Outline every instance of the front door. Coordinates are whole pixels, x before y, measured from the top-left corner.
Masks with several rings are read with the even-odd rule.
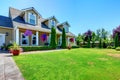
[[[0,46],[2,46],[5,42],[5,34],[0,34]]]

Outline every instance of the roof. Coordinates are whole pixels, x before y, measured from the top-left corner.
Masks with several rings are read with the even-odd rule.
[[[41,15],[34,7],[30,7],[28,8],[22,9],[22,11],[26,11],[31,10],[35,11],[40,17]]]
[[[59,24],[56,25],[59,26],[67,24],[69,28],[70,26],[70,25],[67,21]]]
[[[10,16],[12,19],[11,23],[15,24],[13,25],[19,27],[20,28],[34,30],[44,32],[50,33],[51,31],[51,30],[47,25],[43,23],[45,21],[51,19],[55,19],[58,23],[58,21],[55,16],[50,17],[46,19],[42,18],[41,18],[43,22],[42,23],[41,21],[41,26],[39,25],[32,25],[28,23],[27,24],[23,18],[22,16],[21,18],[21,14],[25,13],[24,12],[24,11],[33,9],[34,11],[38,13],[37,10],[36,11],[33,7],[24,9],[22,10],[20,10],[13,8],[10,7],[9,13],[10,11],[11,16]],[[62,30],[60,30],[57,26],[56,31],[57,34],[62,34]],[[73,33],[69,32],[65,34],[68,36],[75,36]],[[60,24],[66,24],[70,26],[68,23],[69,22],[65,22]]]
[[[55,22],[56,20],[58,24],[59,22],[55,16],[52,16],[48,18],[43,20],[42,22],[44,22],[51,19],[55,19]]]
[[[13,28],[13,24],[12,23],[11,18],[3,16],[0,15],[0,26],[9,28]]]
[[[9,16],[13,19],[19,16],[22,12],[23,11],[10,7],[9,10],[9,14],[12,16]]]

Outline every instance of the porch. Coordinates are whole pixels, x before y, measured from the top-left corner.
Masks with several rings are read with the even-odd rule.
[[[14,39],[16,40],[14,40],[18,45],[23,46],[49,46],[50,44],[50,40],[51,36],[50,32],[44,32],[33,30],[28,30],[31,31],[32,34],[31,35],[27,35],[26,37],[25,33],[27,29],[19,28],[17,28],[14,32],[14,37],[15,35]],[[58,39],[56,39],[57,45],[58,46],[60,47],[62,43],[62,35],[61,34],[57,34],[56,38]],[[72,37],[68,36],[66,38],[66,44],[69,45],[70,43],[69,39]]]

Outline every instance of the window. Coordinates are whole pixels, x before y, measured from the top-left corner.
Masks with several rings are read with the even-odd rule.
[[[21,37],[21,45],[25,46],[23,45],[29,45],[29,37],[24,35],[22,32]]]
[[[36,35],[33,34],[32,37],[32,45],[36,45]]]
[[[54,26],[55,28],[55,21],[53,20],[51,20],[51,26],[53,27]]]
[[[65,32],[69,32],[69,30],[67,26],[63,27],[65,28]]]
[[[35,25],[36,25],[36,15],[32,13],[29,13],[28,16],[28,23]]]

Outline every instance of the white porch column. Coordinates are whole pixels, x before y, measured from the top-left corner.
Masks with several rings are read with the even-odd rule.
[[[68,44],[67,43],[68,47],[70,43],[69,41],[69,37],[68,36],[67,42]]]
[[[76,46],[76,41],[74,37],[74,46]]]
[[[38,30],[36,33],[36,45],[38,46],[39,45],[39,41]]]
[[[15,39],[17,44],[19,45],[19,29],[17,28],[15,32],[16,36]]]

